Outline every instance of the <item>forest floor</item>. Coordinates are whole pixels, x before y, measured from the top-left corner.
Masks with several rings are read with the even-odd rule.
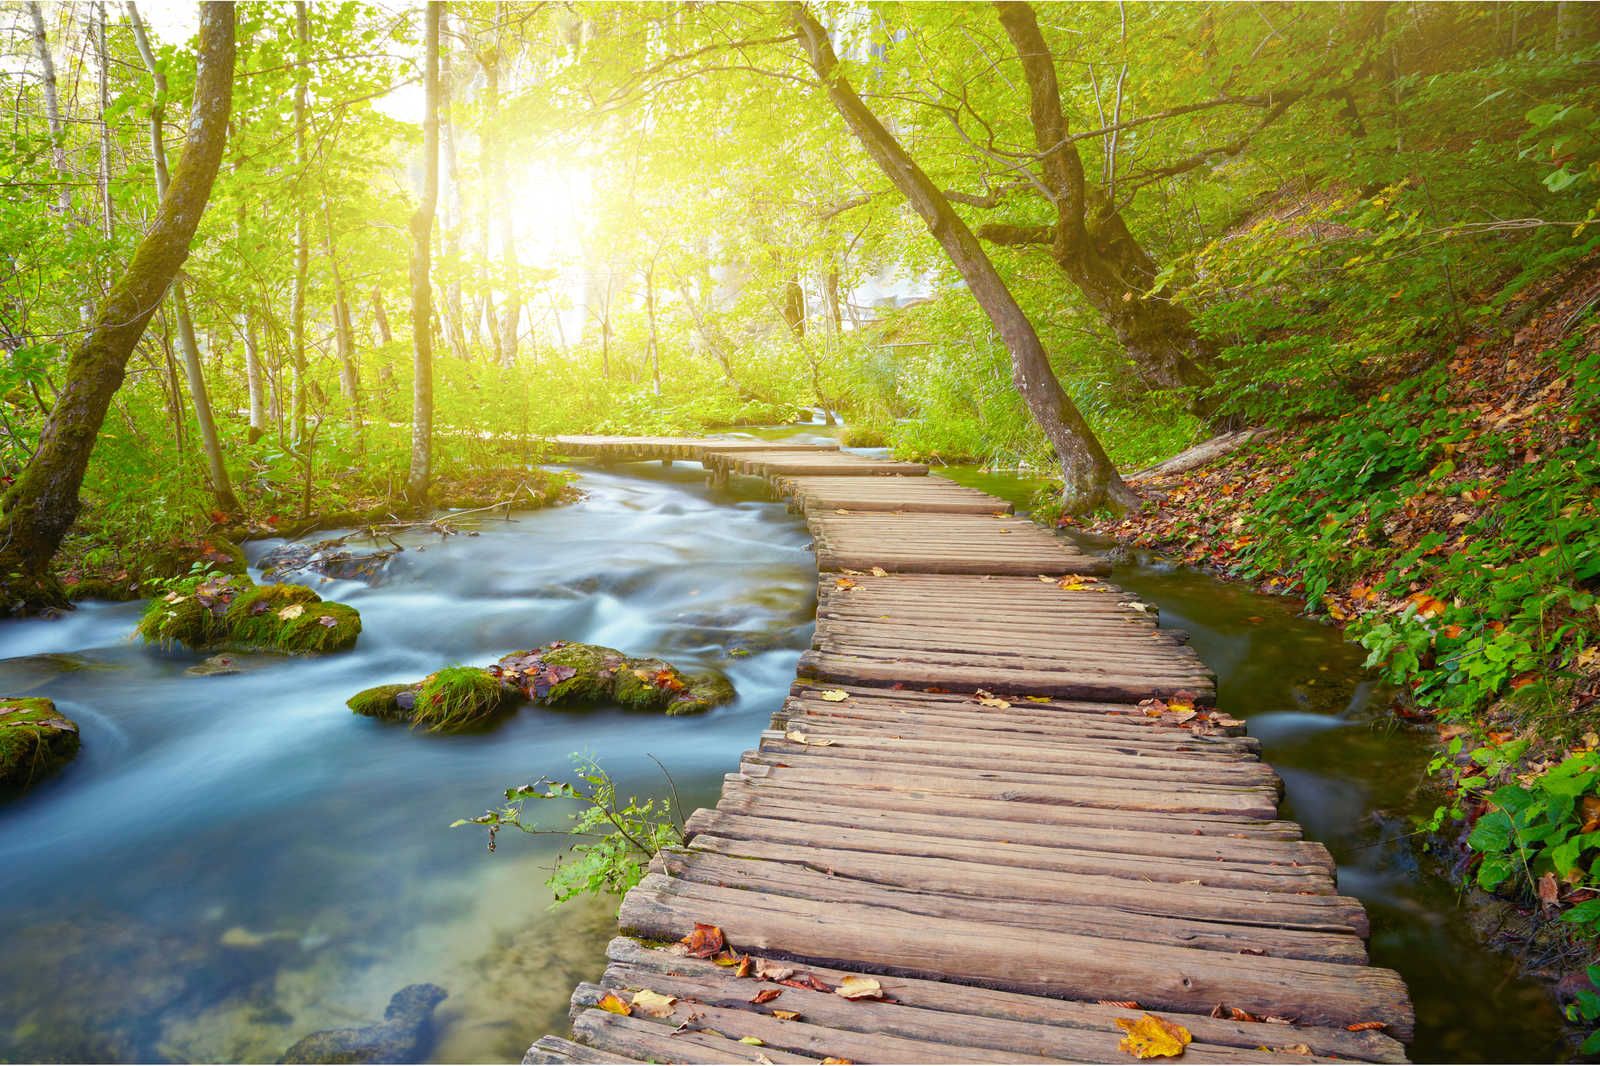
[[[1307,610],[1337,624],[1372,653],[1368,662],[1412,695],[1395,713],[1436,729],[1440,751],[1430,767],[1445,803],[1417,817],[1432,852],[1461,881],[1495,893],[1504,906],[1481,908],[1480,930],[1518,951],[1534,974],[1563,981],[1564,999],[1581,1002],[1575,1021],[1595,1022],[1600,1006],[1580,963],[1592,961],[1600,917],[1600,863],[1579,864],[1583,851],[1600,840],[1600,456],[1600,263],[1591,260],[1531,290],[1505,332],[1474,336],[1443,359],[1419,362],[1336,420],[1287,426],[1201,467],[1139,482],[1148,505],[1137,514],[1086,524],[1084,529],[1307,602]]]
[[[307,500],[297,489],[258,490],[245,494],[246,519],[213,514],[191,532],[151,544],[118,544],[96,525],[90,508],[58,556],[58,574],[71,600],[96,599],[129,600],[153,595],[170,580],[193,575],[199,569],[242,573],[243,557],[238,542],[265,537],[298,537],[317,530],[366,526],[422,517],[439,510],[463,511],[493,508],[531,510],[576,498],[571,475],[524,465],[470,465],[437,477],[427,507],[415,507],[393,497],[383,485],[354,476],[343,480],[337,499],[315,492]]]

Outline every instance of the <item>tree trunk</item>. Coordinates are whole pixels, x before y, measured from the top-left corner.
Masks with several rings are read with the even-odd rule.
[[[1071,509],[1085,511],[1100,507],[1127,508],[1137,503],[1137,497],[1127,488],[1085,420],[1060,385],[1037,333],[968,227],[953,210],[949,202],[894,137],[871,112],[841,72],[826,30],[801,2],[788,5],[799,38],[834,107],[872,159],[921,216],[1000,335],[1011,356],[1014,380],[1032,415],[1056,450],[1063,476],[1066,502]]]
[[[804,290],[797,278],[790,278],[786,283],[783,316],[795,337],[804,337],[806,333],[806,304]]]
[[[483,138],[487,204],[499,232],[505,292],[497,323],[493,323],[498,361],[506,367],[514,363],[517,353],[520,316],[519,265],[517,257],[509,192],[506,186],[504,156],[498,147],[499,90],[502,35],[505,12],[503,3],[495,3],[494,10],[495,29],[492,42],[479,58],[485,76],[484,99],[485,114]]]
[[[464,316],[462,297],[460,253],[460,235],[463,219],[463,211],[454,122],[451,116],[451,107],[454,91],[450,44],[447,39],[441,43],[440,63],[441,99],[441,148],[443,152],[448,194],[445,198],[441,242],[450,277],[444,288],[443,312],[445,336],[452,355],[463,361],[470,359]],[[441,33],[446,39],[449,35],[449,11],[441,19]]]
[[[267,426],[267,406],[265,396],[265,378],[258,345],[258,339],[254,318],[248,312],[243,315],[243,337],[249,405],[249,422],[248,441],[253,444],[265,434]]]
[[[355,348],[355,341],[352,317],[339,263],[330,203],[324,189],[321,203],[324,222],[324,244],[328,258],[333,294],[333,311],[336,350],[340,363],[341,394],[350,402],[352,423],[359,434],[364,424],[359,369]]]
[[[189,310],[183,281],[179,277],[171,286],[175,322],[188,386],[212,489],[218,507],[224,515],[236,515],[242,510],[234,491],[223,457],[192,319]],[[153,96],[150,112],[152,154],[158,202],[164,201],[169,192],[170,182],[164,139],[164,104],[168,90],[167,82],[151,48],[135,3],[129,0],[127,10],[136,46],[152,77]]]
[[[1086,183],[1080,156],[1068,135],[1053,58],[1027,2],[996,3],[999,18],[1019,58],[1029,91],[1030,111],[1043,179],[1057,211],[1057,223],[1048,227],[982,226],[979,235],[1001,244],[1047,244],[1052,258],[1111,328],[1142,381],[1150,388],[1206,388],[1212,380],[1205,366],[1215,358],[1213,348],[1198,335],[1188,312],[1168,299],[1146,296],[1158,272],[1155,262],[1132,235],[1114,203],[1104,190]]]
[[[111,168],[111,138],[106,116],[109,106],[108,71],[109,56],[106,39],[106,6],[104,0],[99,0],[95,5],[94,34],[97,62],[98,129],[99,157],[97,180],[101,211],[102,235],[109,240],[113,235],[113,203],[110,190]]]
[[[105,414],[125,375],[128,359],[189,251],[189,245],[203,212],[223,153],[230,110],[234,51],[234,10],[230,3],[213,1],[200,4],[199,57],[187,146],[168,190],[126,270],[102,303],[92,329],[71,356],[64,385],[42,431],[36,453],[0,505],[0,612],[64,603],[64,598],[49,565],[79,511],[79,489]]]
[[[70,215],[72,206],[65,143],[65,135],[59,107],[57,76],[47,36],[43,5],[37,0],[31,0],[27,5],[33,25],[33,44],[42,68],[41,82],[47,121],[51,137],[53,170],[59,182],[55,212],[64,217]]]
[[[423,157],[424,175],[422,197],[410,222],[412,241],[410,272],[414,367],[412,452],[406,492],[407,499],[414,505],[426,505],[431,481],[433,400],[432,383],[432,304],[430,270],[431,236],[438,191],[439,149],[439,37],[442,2],[431,0],[426,4],[424,81],[425,103]]]
[[[386,346],[391,343],[393,338],[383,298],[381,287],[375,285],[371,292],[371,299],[374,315],[374,323],[377,331],[379,343]]]
[[[653,384],[653,394],[658,397],[661,395],[661,378],[659,352],[659,339],[656,316],[655,289],[654,283],[655,263],[653,258],[651,262],[644,272],[646,308],[649,333],[649,348],[650,352]]]
[[[295,272],[291,303],[290,333],[292,384],[291,411],[291,441],[297,447],[303,442],[306,430],[307,374],[305,321],[309,266],[309,236],[303,186],[307,167],[306,124],[308,69],[310,51],[308,10],[305,0],[295,0],[295,30],[297,61],[293,102],[294,129],[293,133],[295,166],[297,178],[294,187],[295,203],[294,266]]]

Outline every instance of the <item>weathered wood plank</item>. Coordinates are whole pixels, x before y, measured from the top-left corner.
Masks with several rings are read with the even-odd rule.
[[[1093,1062],[1121,1061],[1122,1055],[1115,1046],[1122,1035],[1113,1020],[1129,1014],[1127,1008],[1043,998],[978,987],[900,977],[893,980],[894,1006],[938,1012],[979,1033],[1007,1033],[1011,1023],[1037,1024],[1056,1028],[1088,1030],[1100,1042],[1090,1045]],[[1211,1044],[1251,1052],[1262,1046],[1276,1047],[1303,1041],[1316,1053],[1361,1061],[1403,1062],[1403,1047],[1391,1037],[1372,1030],[1357,1032],[1335,1029],[1215,1019],[1206,1014],[1172,1014],[1191,1031],[1196,1041],[1184,1055],[1207,1053]],[[647,947],[629,938],[617,937],[608,945],[607,956],[620,971],[640,977],[676,973],[692,978],[723,977],[727,971],[706,960],[685,958]],[[805,971],[836,985],[852,972],[809,964]],[[983,1026],[982,1018],[999,1025]]]
[[[1413,1018],[1402,980],[1393,971],[1369,967],[1198,950],[1034,930],[1016,930],[975,921],[907,915],[889,909],[841,903],[821,905],[786,897],[780,901],[759,893],[720,890],[745,899],[721,898],[714,914],[728,940],[740,950],[863,971],[951,980],[1058,998],[1136,1000],[1147,1009],[1203,1012],[1222,1002],[1257,1015],[1276,1014],[1314,1025],[1339,1026],[1378,1020],[1403,1040],[1411,1035]],[[653,939],[677,939],[707,917],[705,903],[684,893],[688,886],[653,874],[625,897],[618,919],[625,931]]]

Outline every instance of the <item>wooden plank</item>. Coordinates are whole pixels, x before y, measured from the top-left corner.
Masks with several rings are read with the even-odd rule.
[[[1364,936],[1364,913],[1356,900],[1324,893],[1297,894],[1155,881],[1139,882],[1136,877],[1008,867],[986,862],[892,853],[871,854],[846,849],[747,839],[735,840],[700,833],[690,845],[691,849],[736,858],[799,865],[841,878],[957,896],[1076,904],[1134,915],[1198,920],[1244,928],[1255,926]]]
[[[583,1042],[608,1054],[607,1062],[628,1060],[673,1064],[715,1064],[735,1062],[813,1064],[817,1058],[745,1044],[720,1034],[689,1029],[677,1034],[667,1027],[641,1018],[628,1017],[592,1008],[583,1010],[573,1018],[573,1033]]]
[[[1098,840],[1079,838],[1072,847],[1061,841],[1046,845],[1001,838],[981,842],[938,834],[932,825],[919,832],[783,820],[716,809],[696,811],[687,824],[691,844],[700,834],[726,841],[740,840],[812,848],[873,852],[1015,868],[1130,879],[1145,884],[1165,883],[1187,887],[1219,887],[1299,894],[1333,895],[1335,886],[1326,866],[1234,861],[1226,853],[1206,858],[1123,853],[1093,846]],[[735,844],[713,849],[734,853]]]
[[[962,796],[958,805],[944,792],[910,788],[897,792],[865,782],[838,780],[819,782],[773,775],[772,767],[760,767],[758,773],[726,775],[723,794],[783,795],[794,802],[820,804],[831,799],[880,810],[935,814],[942,817],[956,810],[1000,823],[994,836],[1004,839],[1011,824],[1047,826],[1117,827],[1131,831],[1182,832],[1195,835],[1246,839],[1297,840],[1302,834],[1296,823],[1255,817],[1179,812],[1148,812],[1116,808],[1098,808]]]
[[[803,509],[927,513],[989,514],[1013,512],[1011,503],[938,477],[887,476],[866,481],[856,477],[833,475],[811,476],[781,476],[773,479],[775,490],[781,495],[788,496]]]
[[[523,1065],[568,1063],[581,1064],[637,1063],[641,1060],[620,1057],[611,1053],[604,1053],[585,1045],[556,1036],[545,1036],[536,1041],[524,1055],[521,1061]]]
[[[1126,781],[1045,783],[1012,776],[995,779],[934,773],[897,766],[878,770],[869,765],[838,767],[818,765],[767,765],[746,757],[740,769],[747,774],[763,766],[766,776],[782,781],[830,786],[849,785],[860,788],[981,799],[995,799],[1018,803],[1056,804],[1150,813],[1189,813],[1271,818],[1277,811],[1277,791],[1260,788],[1189,787],[1139,788]]]
[[[723,890],[745,899],[718,899],[714,917],[730,943],[740,950],[862,971],[941,979],[1059,998],[1137,1000],[1147,1009],[1204,1012],[1221,1002],[1258,1015],[1276,1014],[1314,1025],[1337,1026],[1377,1021],[1403,1040],[1410,1037],[1414,1022],[1403,983],[1393,971],[1371,967],[1197,950],[1033,930],[1016,930],[975,921],[902,914],[891,909],[842,903],[819,905],[802,900]],[[710,913],[702,901],[684,896],[684,884],[653,874],[625,897],[618,919],[626,932],[653,939],[679,939]]]
[[[1018,822],[1001,822],[964,811],[879,809],[855,803],[843,796],[837,803],[826,803],[771,788],[759,793],[746,787],[727,788],[716,808],[696,811],[687,822],[692,832],[718,824],[705,820],[719,813],[755,815],[765,819],[789,820],[805,825],[831,825],[924,835],[934,833],[961,840],[996,841],[1109,852],[1132,857],[1155,856],[1241,863],[1286,864],[1322,869],[1331,876],[1336,867],[1325,846],[1317,842],[1182,832],[1175,828],[1123,828],[1115,826],[1041,825]]]
[[[813,650],[801,654],[798,668],[803,676],[820,680],[876,686],[903,684],[973,691],[985,689],[1003,696],[1037,694],[1076,699],[1101,699],[1134,702],[1147,698],[1170,698],[1181,692],[1191,692],[1208,699],[1214,687],[1212,679],[1202,674],[1178,673],[1157,679],[1100,669],[1088,664],[1073,669],[992,671],[978,665],[894,661],[873,657]]]
[[[746,1009],[751,1005],[725,1006],[703,1000],[678,999],[666,1017],[644,1019],[659,1026],[664,1034],[681,1025],[724,1034],[731,1039],[759,1041],[748,1045],[774,1062],[786,1061],[775,1056],[788,1053],[799,1057],[787,1061],[814,1062],[824,1057],[871,1063],[930,1063],[934,1062],[1009,1063],[1046,1063],[1053,1060],[1045,1057],[1010,1054],[964,1044],[948,1044],[877,1032],[822,1026],[802,1020],[782,1020],[762,1011]],[[574,1010],[592,1007],[608,990],[596,985],[581,984],[573,995]],[[834,995],[833,1000],[848,1008],[852,1004]],[[752,997],[758,986],[746,989]]]
[[[819,871],[802,863],[752,859],[698,850],[664,852],[652,869],[668,874],[673,880],[828,902],[848,902],[887,907],[907,913],[962,918],[1009,925],[1221,951],[1263,951],[1276,956],[1356,963],[1366,962],[1365,946],[1353,932],[1278,928],[1211,922],[1187,915],[1155,916],[1067,900],[1025,900],[945,893],[914,885],[888,884]]]
[[[892,982],[894,1006],[948,1016],[978,1036],[1024,1032],[1010,1028],[1017,1024],[1086,1031],[1095,1038],[1089,1062],[1115,1062],[1124,1058],[1115,1045],[1123,1034],[1113,1023],[1116,1017],[1129,1015],[1126,1008],[1021,995],[999,990],[900,977]],[[1348,1032],[1343,1029],[1215,1019],[1206,1014],[1173,1014],[1196,1038],[1184,1056],[1206,1054],[1214,1046],[1255,1053],[1255,1049],[1304,1042],[1317,1054],[1362,1061],[1404,1062],[1402,1045],[1379,1031]],[[647,947],[629,938],[617,937],[608,944],[607,956],[620,971],[640,978],[676,973],[691,978],[723,977],[728,971],[706,960],[686,958]],[[809,964],[805,969],[829,984],[838,984],[852,972]],[[870,1014],[853,1017],[873,1019],[855,1024],[881,1024]]]
[[[1211,761],[1201,757],[1186,760],[1123,754],[1108,749],[1093,757],[1050,758],[1043,753],[1025,753],[1015,757],[997,752],[993,761],[963,745],[945,745],[942,750],[931,750],[933,743],[891,737],[863,738],[855,744],[844,734],[804,733],[805,741],[790,740],[786,732],[772,731],[764,733],[757,753],[774,764],[800,765],[796,759],[812,758],[899,766],[916,773],[925,767],[941,768],[935,772],[982,775],[986,780],[1000,780],[991,768],[995,762],[1010,766],[1011,780],[1114,780],[1132,787],[1168,788],[1174,780],[1213,785],[1269,788],[1281,795],[1281,781],[1275,772],[1259,763],[1228,760]]]

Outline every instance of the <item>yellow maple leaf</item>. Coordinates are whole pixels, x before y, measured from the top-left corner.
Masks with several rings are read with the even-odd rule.
[[[633,1009],[613,993],[607,991],[598,1002],[598,1008],[608,1012],[625,1016],[631,1015]]]
[[[1188,1030],[1181,1025],[1147,1013],[1138,1019],[1117,1018],[1114,1023],[1127,1034],[1119,1043],[1119,1049],[1139,1059],[1181,1056],[1192,1038]]]

